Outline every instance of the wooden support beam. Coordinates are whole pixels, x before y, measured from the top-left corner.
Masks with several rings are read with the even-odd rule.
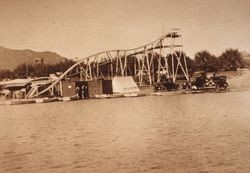
[[[115,76],[119,75],[118,74],[118,72],[119,68],[118,70],[119,66],[119,51],[117,51],[116,63]]]
[[[146,71],[148,75],[149,79],[149,82],[151,86],[152,84],[152,80],[151,71],[149,59],[147,51],[147,49],[145,46],[145,51],[144,55],[146,59],[147,68]]]
[[[157,78],[157,82],[160,82],[160,73],[161,65],[162,51],[162,40],[161,38],[160,43],[161,46],[158,60],[158,71]]]
[[[123,68],[124,72],[123,71],[124,74],[123,75],[127,76],[127,54],[125,50],[124,55],[124,67],[123,65],[124,70]]]

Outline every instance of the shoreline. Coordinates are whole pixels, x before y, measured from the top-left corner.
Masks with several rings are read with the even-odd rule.
[[[239,92],[250,91],[250,70],[246,70],[241,73],[237,71],[221,72],[217,73],[217,75],[223,75],[227,76],[227,80],[229,84],[229,88],[226,92]],[[139,86],[140,90],[137,94],[122,94],[121,98],[122,97],[131,97],[150,96],[169,96],[187,94],[191,94],[189,93],[185,93],[185,90],[170,91],[156,92],[155,92],[153,87],[151,86],[142,86],[144,87],[140,87]],[[21,102],[22,100],[26,103],[36,103],[35,99],[39,100],[40,98],[31,99],[17,99],[5,100],[4,98],[0,98],[0,105],[12,104],[10,103],[6,103],[12,101],[16,102],[20,101]],[[98,99],[117,98],[119,97],[112,97],[112,94],[110,97],[106,96],[98,96],[92,99]],[[221,92],[202,92],[198,94],[211,93],[223,93]],[[57,98],[57,101],[61,101],[64,99],[60,98]],[[52,103],[48,101],[46,101],[43,103]],[[70,99],[66,100],[69,101]],[[43,98],[41,98],[41,99],[45,99]],[[73,99],[76,100],[78,99]]]

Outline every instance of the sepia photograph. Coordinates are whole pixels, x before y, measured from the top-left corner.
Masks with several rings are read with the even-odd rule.
[[[0,169],[0,173],[246,173],[250,172],[250,0],[96,0],[0,0]]]

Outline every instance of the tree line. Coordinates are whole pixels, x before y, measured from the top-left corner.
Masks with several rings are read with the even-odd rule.
[[[193,67],[194,66],[196,70],[201,70],[209,72],[213,72],[219,70],[219,69],[223,70],[234,71],[238,69],[236,68],[242,68],[247,67],[247,63],[243,60],[242,56],[238,49],[226,49],[221,55],[217,57],[209,52],[207,51],[201,51],[195,54]]]
[[[215,72],[219,70],[224,70],[233,71],[239,68],[247,67],[247,63],[243,59],[241,54],[238,49],[226,49],[221,55],[217,57],[206,50],[197,52],[192,60],[188,55],[186,57],[189,74],[191,74],[196,71]],[[36,63],[32,65],[23,63],[18,66],[13,70],[0,70],[0,81],[7,78],[11,79],[20,78],[35,77],[48,76],[51,74],[58,72],[63,72],[67,70],[71,66],[76,62],[72,60],[66,60],[55,64],[45,64],[42,60],[40,63]],[[130,73],[128,71],[128,75],[134,75],[132,72],[134,67],[134,63],[135,59],[132,57],[128,62],[128,66]],[[99,68],[104,68],[102,71],[109,73],[105,66]],[[156,67],[153,69],[157,69],[157,60],[152,64]],[[179,55],[183,56],[184,54],[176,51],[175,56],[179,54]],[[172,62],[168,62],[171,67]],[[171,58],[168,58],[168,61],[171,61]],[[158,53],[155,57],[160,56]],[[175,65],[178,62],[174,62]],[[116,62],[111,62],[114,63]]]
[[[38,63],[32,64],[23,63],[18,66],[13,70],[8,70],[4,69],[0,70],[0,80],[7,79],[25,78],[30,77],[37,77],[48,76],[57,72],[63,72],[67,70],[68,68],[74,64],[75,64],[75,61],[66,59],[64,61],[56,63],[57,64],[46,64],[42,61]]]

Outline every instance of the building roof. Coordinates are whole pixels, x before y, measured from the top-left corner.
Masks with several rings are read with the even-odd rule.
[[[16,85],[14,84],[18,85],[25,84],[25,85],[31,82],[32,79],[16,79],[7,81],[2,81],[1,80],[0,85]]]

